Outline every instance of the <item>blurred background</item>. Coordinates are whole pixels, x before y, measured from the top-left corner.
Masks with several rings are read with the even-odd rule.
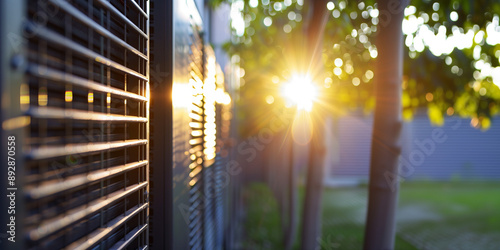
[[[320,225],[322,232],[316,236],[316,245],[322,249],[363,249],[368,202],[368,185],[373,141],[375,95],[373,86],[378,73],[383,74],[384,65],[376,65],[381,54],[376,45],[389,40],[377,36],[390,20],[393,12],[379,9],[377,1],[269,1],[252,0],[231,2],[232,38],[224,47],[240,67],[240,80],[237,117],[240,135],[248,144],[241,146],[242,162],[247,161],[249,174],[244,177],[250,183],[242,192],[247,207],[245,247],[271,249],[287,247],[303,248],[305,213],[307,206],[309,168],[319,156],[325,161],[314,166],[324,168],[323,176],[314,180],[323,184]],[[496,212],[500,201],[499,126],[498,113],[500,77],[500,49],[499,4],[494,1],[421,1],[402,6],[403,17],[401,28],[403,56],[401,91],[401,107],[402,127],[399,138],[401,150],[398,175],[387,176],[387,182],[400,186],[396,217],[396,249],[496,249],[500,244],[500,218]],[[320,133],[326,153],[322,156],[311,145],[312,133]],[[322,62],[303,66],[304,54],[312,50]],[[327,16],[321,35],[314,33],[318,13]],[[265,140],[269,129],[275,129],[272,143]],[[316,34],[319,42],[306,41]],[[250,144],[254,137],[263,146]],[[275,121],[277,112],[286,117]],[[251,148],[257,153],[253,160]],[[284,127],[277,129],[283,120]]]
[[[14,220],[9,212],[0,214],[0,224],[8,226],[0,234],[0,249],[422,249],[500,249],[500,233],[500,3],[496,0],[447,0],[441,1],[355,0],[32,0],[12,1],[0,0],[0,66],[2,155],[11,167],[1,174],[0,187],[14,193]],[[12,197],[0,196],[1,209],[12,206]]]

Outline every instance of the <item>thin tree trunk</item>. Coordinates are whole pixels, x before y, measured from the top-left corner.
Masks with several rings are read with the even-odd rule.
[[[380,15],[376,43],[378,54],[375,70],[374,87],[376,102],[372,139],[368,208],[365,232],[364,249],[394,249],[395,233],[395,218],[398,194],[398,185],[396,177],[398,176],[398,163],[400,152],[399,138],[402,125],[401,116],[401,92],[403,57],[403,44],[402,27],[403,11],[407,1],[377,0]]]
[[[314,125],[314,129],[310,145],[309,162],[308,161],[307,177],[306,190],[304,202],[302,233],[301,249],[317,249],[320,241],[321,233],[321,219],[322,211],[321,207],[322,203],[323,181],[324,168],[323,166],[325,154],[325,148],[323,134],[324,127],[316,122]]]
[[[310,151],[307,172],[307,179],[302,222],[301,243],[301,249],[317,249],[321,235],[321,225],[323,180],[325,149],[323,133],[324,129],[323,122],[316,120],[312,120],[313,132],[311,140],[309,144]],[[309,62],[308,71],[315,80],[321,81],[323,77],[322,72],[323,67],[322,58],[323,36],[329,12],[326,8],[327,0],[312,0],[310,3],[306,36],[307,36],[306,49],[307,53],[305,62]],[[314,109],[315,117],[324,117],[321,113],[321,109]]]
[[[288,187],[289,185],[288,195],[288,226],[285,232],[285,240],[284,245],[286,250],[292,249],[293,244],[296,237],[297,217],[297,202],[298,198],[297,189],[297,174],[296,167],[294,163],[294,145],[293,140],[290,139],[287,143],[289,148],[289,168],[290,166],[289,173],[289,180]]]

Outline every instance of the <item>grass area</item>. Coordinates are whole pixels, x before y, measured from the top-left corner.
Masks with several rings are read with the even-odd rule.
[[[322,239],[321,244],[321,249],[363,249],[364,226],[366,215],[367,191],[367,187],[349,187],[347,188],[328,188],[324,190],[323,211]],[[396,235],[395,249],[417,249],[398,235]]]
[[[396,241],[396,249],[497,249],[500,244],[500,191],[500,183],[486,182],[411,182],[403,183],[400,190],[398,212],[397,216],[398,230]],[[321,249],[362,249],[367,191],[366,187],[350,187],[348,188],[328,188],[324,190],[322,236],[320,241]],[[278,206],[270,190],[263,184],[255,184],[250,186],[244,191],[247,213],[247,218],[245,226],[247,238],[243,246],[248,249],[282,249],[282,235]]]
[[[475,229],[486,232],[500,229],[500,183],[468,183],[452,182],[438,183],[429,182],[427,183],[406,183],[401,190],[400,199],[400,207],[411,206],[416,204],[428,206],[432,206],[435,211],[440,214],[445,215],[443,219],[447,220],[451,223],[455,221],[466,224],[470,226],[476,222],[482,222],[480,226]]]
[[[419,248],[440,249],[499,249],[500,243],[500,200],[500,182],[431,182],[413,183],[409,182],[401,187],[398,215],[398,222],[399,234]]]
[[[283,233],[281,229],[281,225],[278,205],[270,189],[266,185],[255,183],[244,189],[242,194],[245,204],[246,211],[245,230],[246,238],[243,244],[244,249],[278,249],[282,248],[283,237]]]

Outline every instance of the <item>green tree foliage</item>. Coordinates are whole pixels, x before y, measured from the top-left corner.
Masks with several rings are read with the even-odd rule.
[[[242,127],[242,134],[249,135],[256,133],[263,127],[267,125],[270,119],[277,115],[272,111],[282,108],[285,104],[279,93],[281,84],[288,79],[297,63],[299,55],[297,51],[303,36],[302,30],[303,18],[303,5],[294,2],[288,7],[282,2],[259,1],[257,7],[252,7],[251,2],[246,1],[241,12],[246,27],[243,34],[239,34],[234,29],[232,41],[227,43],[225,47],[230,54],[234,54],[242,69],[240,72],[244,72],[244,76],[241,81],[240,102],[239,116],[245,121]],[[280,5],[282,9],[278,11],[273,7]],[[233,2],[233,9],[237,8]]]
[[[500,2],[493,0],[447,0],[443,1],[413,1],[405,10],[405,18],[403,30],[406,47],[403,88],[403,117],[410,120],[417,110],[426,107],[431,123],[442,126],[445,116],[457,115],[471,118],[471,126],[486,129],[491,125],[491,117],[498,114],[500,105],[500,29],[499,24]],[[250,0],[240,1],[232,0],[233,8],[237,5],[241,14],[244,31],[235,29],[232,41],[225,45],[230,54],[237,54],[245,74],[241,88],[242,112],[246,120],[245,133],[251,133],[259,128],[272,106],[284,104],[279,93],[280,84],[287,81],[297,67],[300,55],[304,50],[301,46],[305,27],[307,27],[307,1],[295,0],[276,1],[264,0]],[[378,12],[375,1],[359,1],[333,0],[324,7],[330,10],[322,51],[325,69],[320,78],[325,80],[319,83],[324,100],[319,108],[328,108],[334,113],[362,107],[367,112],[371,111],[374,105],[372,93],[373,65],[377,52],[374,41],[378,25],[384,25],[385,15]]]
[[[403,113],[407,118],[411,118],[411,111],[420,106],[427,106],[429,116],[432,122],[439,125],[443,123],[443,115],[458,115],[471,118],[471,125],[478,128],[487,129],[491,123],[491,117],[497,114],[500,97],[500,70],[499,65],[500,49],[499,24],[500,2],[487,0],[473,1],[453,1],[449,0],[436,2],[419,2],[407,9],[406,21],[417,20],[418,28],[406,32],[405,42],[407,46],[408,56],[405,61],[405,76],[403,101],[404,109]],[[439,36],[446,37],[444,52],[434,49],[443,38],[434,44],[416,45],[414,37],[423,33],[426,29]],[[454,43],[463,47],[453,48]],[[453,38],[462,40],[455,43]]]

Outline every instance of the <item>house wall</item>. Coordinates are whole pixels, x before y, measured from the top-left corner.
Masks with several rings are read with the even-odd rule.
[[[441,127],[432,126],[426,114],[419,114],[412,121],[404,123],[404,128],[401,136],[402,152],[400,175],[406,179],[411,180],[425,179],[434,180],[462,179],[467,180],[500,179],[500,118],[493,118],[491,128],[485,132],[470,126],[470,120],[456,117],[445,117],[445,124]],[[339,142],[339,158],[336,162],[330,161],[327,166],[330,178],[350,178],[358,180],[367,180],[369,171],[372,125],[373,120],[372,116],[364,116],[360,113],[354,113],[338,118],[336,123],[337,135]]]

